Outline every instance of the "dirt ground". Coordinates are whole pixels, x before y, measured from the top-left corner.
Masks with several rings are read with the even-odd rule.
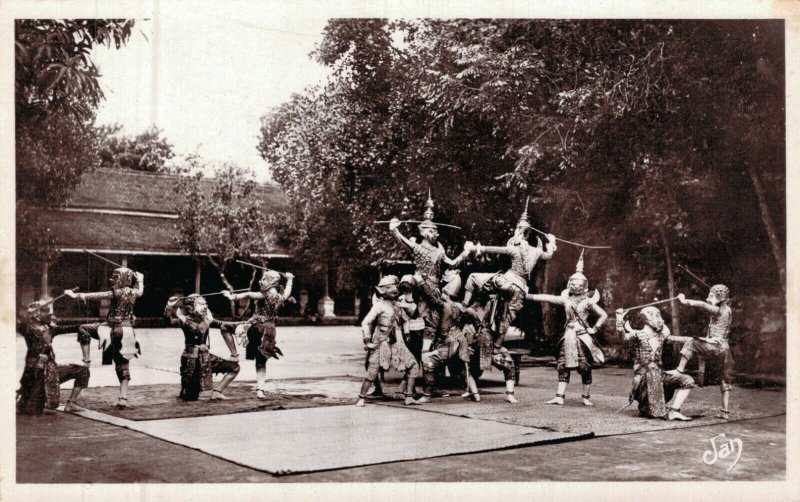
[[[724,423],[703,418],[688,428],[664,430],[618,429],[611,435],[578,441],[392,463],[297,475],[275,476],[133,431],[61,412],[35,417],[17,415],[17,483],[219,483],[370,482],[539,481],[668,480],[784,480],[786,473],[786,445],[785,392],[784,388],[750,389],[736,388],[731,402],[741,420]],[[270,388],[277,392],[322,394],[338,400],[358,392],[358,376],[363,370],[356,331],[344,341],[331,330],[283,333],[285,360],[270,363]],[[580,391],[579,381],[568,388],[568,406],[554,412],[541,404],[541,397],[555,391],[555,371],[548,367],[527,367],[522,370],[519,392],[523,406],[509,410],[508,417],[472,417],[499,421],[539,419],[543,414],[584,425],[577,416],[590,416],[617,403],[629,391],[630,369],[606,368],[596,370],[593,390],[598,410],[585,409],[575,401]],[[484,377],[485,403],[473,403],[475,412],[502,410],[502,377],[497,371]],[[687,410],[713,413],[719,394],[715,387],[696,389],[687,402]],[[176,374],[167,371],[176,356],[171,352],[139,362],[169,383],[171,401]],[[725,441],[740,439],[742,446],[741,458],[731,467],[733,456],[708,464],[712,438],[719,447]],[[93,400],[113,400],[114,388],[96,387],[95,374],[114,369],[93,370],[93,378],[86,402],[97,408]],[[464,403],[457,399],[425,406],[439,408],[418,411],[460,414]],[[178,342],[170,333],[151,333],[150,345],[162,344],[167,351]],[[234,382],[236,393],[246,400],[254,383],[245,377]],[[316,356],[305,366],[310,354],[301,351],[312,340]],[[751,418],[753,410],[762,411],[769,408],[768,418]],[[156,385],[152,381],[138,384],[142,393]],[[130,393],[137,393],[136,372]],[[267,409],[263,413],[283,413]]]

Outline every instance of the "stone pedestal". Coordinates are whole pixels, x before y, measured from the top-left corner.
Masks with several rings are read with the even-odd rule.
[[[333,312],[334,303],[332,298],[326,296],[317,301],[317,311],[321,317],[335,317],[337,316]]]
[[[329,297],[325,296],[318,301],[318,311],[320,316],[326,318],[335,317],[334,311],[335,303],[333,299]]]
[[[300,291],[299,299],[299,303],[300,315],[303,316],[307,314],[307,308],[309,300],[309,293],[305,288]]]

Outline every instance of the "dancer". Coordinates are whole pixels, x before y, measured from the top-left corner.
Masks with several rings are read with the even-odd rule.
[[[415,239],[408,239],[399,231],[400,221],[396,218],[390,219],[389,228],[396,239],[411,250],[416,269],[415,273],[421,276],[422,280],[418,287],[425,291],[419,296],[425,299],[421,305],[422,309],[420,313],[425,323],[425,327],[422,352],[429,351],[439,326],[438,310],[432,306],[431,299],[440,299],[440,288],[442,279],[443,265],[454,268],[459,266],[474,249],[473,243],[467,241],[464,246],[464,250],[460,255],[453,259],[448,258],[443,247],[438,241],[438,233],[437,224],[433,222],[433,202],[429,193],[424,214],[424,220],[418,226],[422,242],[418,244]]]
[[[569,384],[571,370],[576,368],[581,377],[583,385],[582,401],[585,406],[594,406],[590,399],[590,392],[592,381],[592,365],[594,360],[603,361],[603,354],[592,338],[607,320],[607,313],[597,305],[600,297],[597,290],[591,298],[588,294],[588,281],[583,272],[583,250],[576,266],[576,272],[568,279],[568,289],[564,290],[560,296],[541,294],[526,295],[528,300],[541,301],[563,306],[566,312],[565,334],[560,341],[560,349],[557,363],[558,383],[556,396],[545,404],[564,405],[566,386]],[[588,319],[591,312],[597,316],[597,320],[593,326],[588,326]]]
[[[416,360],[405,345],[402,338],[403,328],[408,326],[404,311],[394,302],[398,297],[398,278],[393,275],[386,275],[377,285],[372,307],[362,322],[362,335],[365,349],[367,353],[365,378],[362,384],[356,407],[364,407],[366,394],[372,384],[376,385],[374,396],[382,396],[381,375],[392,366],[404,373],[403,388],[405,405],[416,404],[413,397],[414,382],[418,375],[419,367]]]
[[[471,306],[473,295],[478,291],[485,291],[491,293],[497,293],[503,300],[503,311],[496,338],[494,342],[498,349],[502,346],[509,327],[516,317],[523,304],[525,297],[528,293],[528,279],[531,272],[539,260],[549,260],[556,250],[556,239],[552,234],[548,234],[548,242],[545,249],[542,248],[541,241],[537,236],[537,246],[531,246],[528,241],[531,230],[527,212],[528,204],[526,200],[526,206],[514,231],[514,235],[505,246],[488,246],[476,245],[476,255],[487,254],[497,254],[511,256],[511,267],[504,272],[490,273],[474,273],[469,276],[466,285],[466,291],[463,303],[467,306]]]
[[[732,319],[730,303],[730,289],[721,283],[711,287],[706,302],[686,299],[684,294],[679,294],[678,298],[681,303],[692,307],[701,308],[710,314],[707,337],[687,340],[681,351],[681,359],[677,368],[669,373],[676,375],[684,374],[686,365],[694,354],[708,358],[721,358],[723,369],[720,381],[720,388],[722,400],[722,407],[716,418],[730,419],[729,402],[733,382],[735,377],[733,360],[728,341]]]
[[[283,274],[286,278],[286,285],[282,294],[278,293],[277,288],[281,280],[281,273],[273,270],[264,270],[259,283],[260,291],[234,294],[224,290],[223,295],[230,300],[235,301],[246,298],[256,301],[254,315],[248,320],[242,323],[223,323],[220,330],[225,334],[236,334],[239,338],[241,344],[246,346],[246,359],[255,361],[257,379],[256,394],[258,399],[265,399],[266,363],[269,358],[277,358],[283,354],[276,344],[276,329],[277,311],[291,295],[292,286],[294,275],[287,272]]]
[[[468,342],[462,330],[462,323],[470,322],[479,329],[483,329],[483,322],[473,309],[465,307],[457,301],[460,291],[462,282],[460,276],[453,270],[444,275],[450,279],[437,295],[429,296],[425,298],[437,311],[440,322],[438,335],[433,344],[432,351],[422,353],[423,371],[425,382],[425,391],[417,403],[428,403],[433,394],[435,376],[438,370],[451,359],[456,358],[465,364],[465,386],[467,390],[467,397],[471,396],[474,401],[481,401],[476,382],[469,369],[470,358]],[[415,275],[415,280],[418,284],[424,281],[423,277]],[[427,288],[421,288],[422,295],[427,295]]]
[[[112,287],[110,291],[87,293],[77,293],[67,289],[64,293],[83,302],[110,299],[110,305],[105,322],[79,325],[78,340],[81,346],[83,358],[87,365],[90,360],[90,352],[89,345],[92,338],[99,340],[99,347],[104,351],[103,364],[110,364],[113,359],[120,386],[117,408],[122,409],[127,408],[127,393],[131,377],[129,366],[130,359],[139,355],[140,351],[132,325],[134,317],[133,310],[135,302],[144,292],[144,275],[125,267],[119,267],[113,271],[110,281]]]
[[[238,353],[232,334],[223,331],[222,335],[231,355],[231,360],[226,360],[210,352],[209,328],[222,328],[222,323],[214,319],[205,299],[201,295],[193,294],[184,298],[170,297],[165,310],[165,315],[182,329],[185,340],[185,347],[181,357],[180,373],[181,377],[181,388],[179,397],[185,401],[197,401],[202,390],[213,390],[210,400],[224,400],[229,398],[223,392],[239,373]],[[213,388],[213,375],[219,373],[224,375],[217,388]]]
[[[625,341],[633,341],[635,350],[634,375],[629,402],[638,401],[640,415],[644,417],[686,421],[692,420],[680,413],[681,407],[694,385],[694,381],[689,375],[681,374],[676,375],[665,372],[663,368],[662,355],[665,342],[677,343],[692,339],[688,337],[678,337],[670,334],[669,328],[665,324],[658,308],[650,306],[641,310],[640,316],[644,324],[642,330],[635,330],[623,319],[627,312],[619,308],[616,312],[616,330],[623,335]]]
[[[497,299],[495,294],[486,295],[480,294],[475,297],[471,308],[483,322],[477,325],[466,326],[464,331],[471,353],[470,368],[484,371],[493,367],[500,369],[503,373],[506,387],[505,401],[512,404],[520,402],[515,397],[515,389],[517,370],[515,362],[507,348],[503,347],[498,347],[492,342],[491,317]],[[470,397],[469,390],[461,396],[465,398]]]
[[[24,337],[27,348],[23,373],[21,378],[17,401],[17,409],[24,414],[41,415],[45,409],[55,409],[59,406],[60,394],[60,384],[70,380],[75,381],[70,395],[63,410],[69,412],[81,410],[77,402],[82,390],[88,386],[90,374],[89,361],[85,359],[82,364],[58,365],[51,343],[54,336],[68,332],[64,330],[58,330],[48,303],[35,301],[28,305],[25,316],[17,323],[17,331]]]

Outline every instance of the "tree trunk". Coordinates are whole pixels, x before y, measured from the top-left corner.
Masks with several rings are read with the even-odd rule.
[[[677,295],[676,291],[673,266],[671,256],[671,251],[668,237],[664,228],[660,223],[658,227],[661,237],[667,265],[667,275],[669,294],[670,298],[673,298],[670,302],[670,306],[672,319],[672,334],[679,337],[681,332],[680,327],[679,310],[677,300],[674,299]]]
[[[766,199],[764,188],[757,171],[751,166],[749,162],[745,162],[746,169],[752,181],[754,189],[758,202],[762,221],[769,239],[771,250],[777,266],[782,290],[785,295],[786,292],[786,266],[781,243],[778,237],[775,225],[770,214]]]
[[[225,286],[229,291],[234,291],[235,288],[231,285],[227,278],[225,274],[225,270],[227,266],[227,259],[220,262],[216,261],[211,255],[207,255],[207,257],[214,267],[217,269],[219,277]],[[237,315],[236,302],[232,300],[230,301],[231,315],[235,318]]]

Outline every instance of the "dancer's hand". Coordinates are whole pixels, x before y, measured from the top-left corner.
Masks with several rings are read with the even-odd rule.
[[[223,296],[229,300],[233,300],[233,296],[231,292],[227,290],[223,290],[222,292],[222,296]]]
[[[289,272],[285,272],[284,274],[287,280],[291,280],[295,277],[294,274],[293,274]]]
[[[688,303],[683,293],[679,293],[681,294],[678,294],[677,298],[680,302],[682,304],[686,304]]]
[[[593,335],[597,333],[597,329],[594,327],[590,327],[586,330],[589,335]]]
[[[177,296],[173,296],[168,299],[167,307],[173,307],[177,304],[178,300],[179,300]]]
[[[398,229],[401,223],[398,218],[392,218],[389,223],[389,230],[392,231]]]
[[[74,299],[77,298],[77,293],[76,293],[71,289],[66,289],[65,291],[64,289],[64,294]]]

